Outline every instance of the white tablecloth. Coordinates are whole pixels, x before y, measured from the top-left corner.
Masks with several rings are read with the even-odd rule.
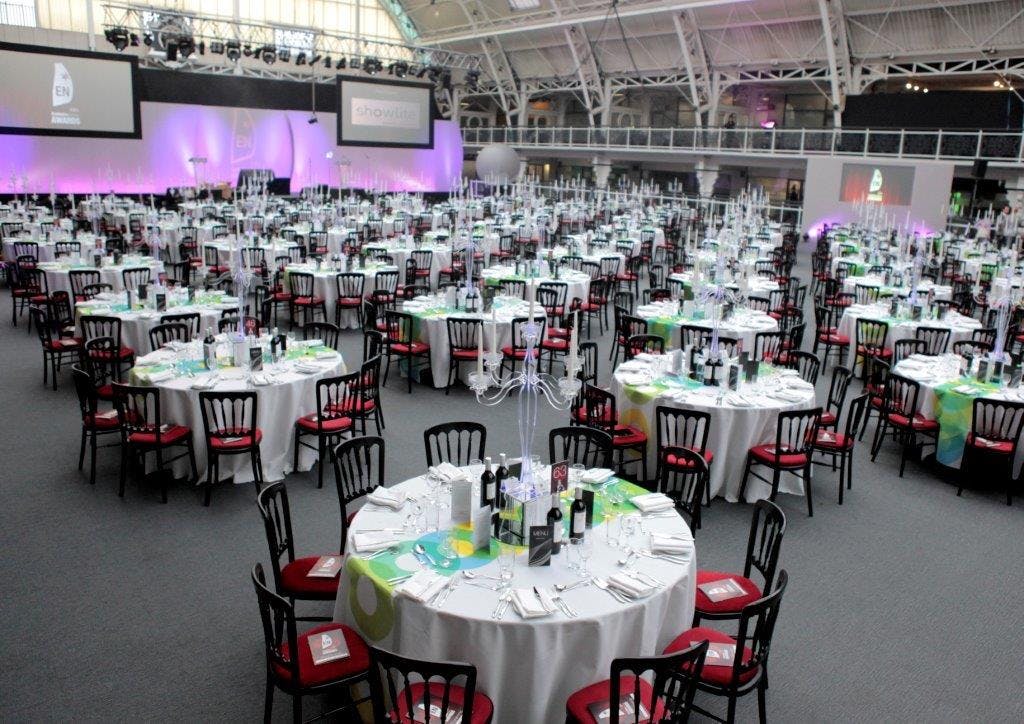
[[[494,702],[494,724],[535,724],[563,721],[567,696],[582,687],[607,678],[611,661],[616,657],[658,655],[671,640],[691,624],[695,598],[696,554],[690,551],[684,565],[644,557],[637,568],[667,584],[646,598],[623,605],[591,584],[563,592],[563,599],[581,615],[570,619],[560,613],[524,621],[512,610],[497,622],[490,617],[499,594],[460,581],[441,610],[402,595],[394,596],[391,587],[349,562],[343,572],[334,618],[357,629],[370,643],[410,657],[470,662],[477,667],[477,687]],[[548,586],[578,580],[578,575],[567,568],[565,545],[550,567],[526,567],[526,552],[518,555],[513,587]],[[604,577],[622,570],[616,563],[624,552],[606,544],[604,526],[598,522],[586,535],[594,537],[594,553],[589,565],[594,574]],[[407,509],[394,513],[363,509],[354,519],[347,548],[351,552],[353,531],[403,524]],[[691,538],[681,517],[646,519],[646,530]],[[497,575],[497,562],[464,557],[457,564],[486,574]],[[392,488],[423,497],[427,491],[423,478],[415,478]],[[421,568],[412,555],[403,555],[396,561],[400,568],[411,572]],[[646,548],[648,535],[637,534],[632,544]],[[421,539],[428,545],[437,534],[425,533]]]
[[[711,496],[721,495],[729,502],[737,503],[748,449],[756,445],[774,443],[779,412],[817,407],[814,388],[795,378],[795,371],[783,371],[788,387],[798,399],[789,400],[772,397],[782,386],[781,378],[760,379],[753,387],[741,382],[741,393],[756,404],[748,407],[730,404],[728,392],[724,396],[722,404],[718,405],[719,389],[710,387],[670,386],[659,376],[655,378],[655,384],[625,385],[636,374],[643,374],[648,365],[638,359],[619,366],[614,375],[612,389],[615,395],[620,423],[640,428],[648,435],[648,469],[650,476],[655,474],[657,458],[656,407],[663,406],[702,411],[712,414],[707,445],[714,455],[711,471]],[[745,496],[748,503],[768,497],[771,487],[751,476],[748,481]],[[783,474],[779,491],[803,495],[802,483],[793,475]]]
[[[678,347],[680,342],[679,329],[685,325],[692,325],[711,328],[713,323],[708,318],[695,319],[687,314],[675,315],[676,302],[667,301],[638,306],[635,315],[648,321],[648,333],[664,337],[666,349]],[[737,339],[742,345],[743,350],[753,353],[757,333],[778,331],[779,326],[777,321],[765,313],[746,309],[738,309],[729,320],[723,321],[720,325],[720,336]]]
[[[344,373],[346,368],[342,356],[338,353],[333,360],[306,360],[323,368],[321,373],[308,375],[290,370],[291,363],[283,363],[277,381],[270,385],[251,387],[258,395],[257,424],[264,434],[260,446],[264,482],[280,480],[293,471],[294,441],[294,428],[297,418],[316,411],[316,384],[319,379]],[[192,383],[209,373],[201,373],[194,377],[179,377],[157,384],[161,391],[162,416],[165,422],[191,427],[200,483],[206,480],[206,449],[201,409],[199,401],[200,390],[191,389]],[[235,483],[253,482],[250,458],[248,454],[220,456],[220,480],[233,476]],[[242,391],[246,389],[248,373],[238,368],[226,368],[219,371],[220,381],[213,391]],[[315,451],[304,447],[300,449],[299,470],[309,470],[317,460]],[[175,473],[182,476],[188,469],[186,459],[175,462]],[[222,345],[224,354],[228,347]],[[202,355],[197,350],[192,355]]]
[[[861,318],[888,322],[889,326],[885,346],[889,348],[897,341],[903,339],[914,338],[918,327],[927,327],[950,328],[951,334],[947,351],[951,351],[954,342],[971,339],[974,330],[981,328],[981,324],[978,320],[960,315],[951,310],[944,320],[923,320],[916,322],[909,320],[891,320],[888,315],[890,305],[883,303],[870,305],[851,305],[845,309],[839,325],[839,333],[848,336],[850,340],[846,364],[852,369],[856,362],[856,321]]]
[[[876,276],[850,276],[845,279],[843,285],[843,292],[855,294],[856,288],[859,285],[881,288],[880,295],[890,297],[894,295],[901,296],[909,296],[910,288],[906,286],[900,287],[893,287],[885,286],[883,278]],[[949,300],[952,296],[952,288],[947,285],[937,285],[929,280],[922,280],[917,286],[918,294],[923,301],[926,297],[930,290],[934,289],[936,300]]]
[[[110,284],[116,292],[124,291],[122,272],[126,269],[144,267],[148,266],[151,270],[151,281],[156,282],[159,274],[163,272],[163,263],[148,257],[140,257],[118,265],[105,264],[100,270],[100,282]],[[62,289],[71,294],[69,271],[73,269],[95,270],[94,266],[86,264],[72,264],[65,261],[40,263],[39,268],[45,272],[49,294]]]

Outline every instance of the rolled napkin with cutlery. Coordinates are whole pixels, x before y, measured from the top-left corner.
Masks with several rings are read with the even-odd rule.
[[[403,506],[407,499],[407,493],[400,491],[393,491],[381,486],[372,491],[366,498],[369,503],[394,510],[398,510]]]
[[[642,513],[647,513],[658,512],[672,509],[674,506],[674,502],[662,493],[649,493],[632,497],[630,500]]]
[[[419,570],[408,579],[395,588],[395,592],[420,602],[429,602],[448,582],[448,578],[430,570]]]
[[[582,482],[587,484],[598,485],[602,484],[609,480],[614,475],[614,471],[610,469],[600,468],[594,468],[584,472],[582,476]]]
[[[608,585],[632,598],[642,598],[648,595],[654,591],[656,587],[631,576],[624,572],[620,572],[608,578]]]
[[[656,554],[660,553],[673,554],[688,553],[693,547],[692,541],[687,541],[680,537],[653,533],[651,533],[650,544],[651,552]]]
[[[353,534],[353,542],[356,552],[371,552],[389,548],[399,543],[399,539],[391,531],[382,531],[378,532],[358,532]]]
[[[543,617],[551,614],[554,610],[554,606],[549,610],[538,596],[533,589],[527,588],[515,588],[512,594],[512,603],[517,613],[524,619],[529,619]]]

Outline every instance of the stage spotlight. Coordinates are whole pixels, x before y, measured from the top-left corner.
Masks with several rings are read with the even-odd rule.
[[[441,69],[436,66],[430,66],[427,71],[427,75],[430,82],[436,83],[441,73]]]
[[[451,91],[452,87],[451,82],[451,72],[448,70],[443,70],[441,77],[441,87],[445,90]]]
[[[130,40],[128,31],[122,27],[116,27],[105,30],[105,37],[115,48],[119,52],[124,50],[129,44]]]
[[[480,72],[477,70],[471,70],[466,73],[465,79],[467,85],[470,90],[476,90],[478,85]]]
[[[349,62],[349,67],[353,70],[359,70],[362,66],[361,60],[357,57],[352,57]]]
[[[242,54],[246,57],[251,57],[253,54],[253,50],[251,45],[247,43],[242,48]]]
[[[428,70],[427,66],[423,66],[415,74],[417,78],[422,78],[427,74]]]
[[[296,65],[299,66],[305,65],[307,61],[307,54],[304,52],[299,52],[296,58]]]
[[[272,46],[264,46],[261,53],[263,62],[268,65],[274,64],[277,59],[277,54],[276,49]]]
[[[371,75],[375,74],[383,70],[383,63],[377,58],[366,58],[363,63],[363,70],[367,73]]]
[[[138,47],[140,43],[140,40],[138,35],[134,33],[130,33],[130,45],[133,47]]]
[[[336,68],[340,70],[341,69],[345,69],[346,67],[346,59],[345,57],[341,57],[337,62]]]
[[[399,78],[403,78],[407,75],[409,68],[408,64],[404,61],[400,61],[395,64],[394,71],[395,76]]]
[[[195,52],[196,48],[193,38],[180,38],[178,41],[178,47],[179,55],[183,58],[187,58]]]
[[[223,41],[215,40],[210,42],[210,50],[211,54],[223,55],[225,51],[225,45]]]
[[[280,61],[286,63],[290,61],[291,55],[291,50],[286,47],[278,49],[277,56]]]
[[[332,60],[330,55],[326,55],[323,61],[323,64],[325,68],[330,69],[332,65]]]
[[[206,51],[206,46],[205,41],[200,41],[197,47],[200,56],[205,55]]]
[[[149,33],[145,33],[143,37],[143,43],[148,47],[152,46],[153,42],[153,36]]]
[[[309,65],[312,66],[316,64],[321,58],[322,56],[318,54],[314,54],[309,61]]]
[[[226,56],[230,61],[237,62],[241,56],[241,47],[239,41],[235,40],[229,40],[226,44]]]
[[[907,82],[905,85],[905,89],[909,90],[912,89],[913,85],[911,82]]]
[[[169,43],[166,48],[166,60],[169,62],[176,62],[178,59],[178,45],[174,43]]]
[[[311,125],[316,124],[318,123],[318,119],[315,115],[311,115],[311,116],[307,121],[307,123]]]

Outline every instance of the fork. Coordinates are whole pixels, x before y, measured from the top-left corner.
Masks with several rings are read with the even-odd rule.
[[[503,619],[511,605],[512,595],[511,593],[506,593],[503,600],[500,610],[497,615],[497,619],[499,620]]]
[[[508,594],[503,594],[499,596],[494,609],[493,610],[491,616],[492,619],[498,619],[503,605],[505,602]]]
[[[436,608],[440,608],[444,605],[459,581],[459,576],[453,575],[448,583],[434,602]]]
[[[551,594],[552,601],[561,608],[561,609],[568,617],[576,617],[579,615],[577,611],[568,605],[559,592],[556,591]]]
[[[630,603],[621,593],[610,587],[605,579],[598,578],[594,578],[594,584],[606,591],[615,599],[622,603]]]

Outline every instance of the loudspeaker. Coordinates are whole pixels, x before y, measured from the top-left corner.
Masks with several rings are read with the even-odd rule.
[[[976,160],[973,165],[972,171],[972,175],[974,178],[983,179],[986,175],[988,162],[985,160]]]
[[[268,193],[272,195],[288,195],[290,190],[290,177],[277,177],[268,183]]]

